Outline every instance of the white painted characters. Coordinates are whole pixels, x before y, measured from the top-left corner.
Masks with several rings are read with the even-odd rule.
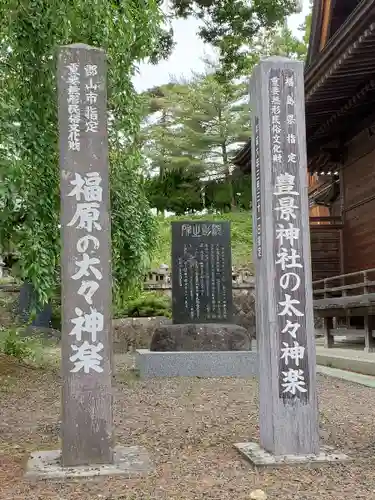
[[[295,83],[294,82],[294,75],[292,74],[290,75],[286,75],[285,78],[285,86],[293,88]]]
[[[284,315],[292,316],[294,315],[298,317],[303,317],[304,313],[298,310],[295,306],[300,304],[300,301],[296,299],[293,299],[291,295],[287,294],[285,294],[285,300],[279,302],[279,305],[282,306],[282,310],[277,314],[280,316],[286,316]]]
[[[222,228],[221,224],[212,223],[212,224],[203,223],[199,223],[193,224],[188,223],[181,225],[181,236],[185,237],[188,236],[198,237],[202,236],[206,237],[211,235],[214,237],[222,236]]]
[[[296,339],[297,332],[301,326],[301,324],[296,322],[294,323],[288,319],[286,321],[286,325],[282,331],[280,332],[283,333],[289,333],[290,336],[294,339]]]
[[[288,371],[282,372],[283,376],[283,383],[281,384],[284,389],[283,393],[289,393],[295,396],[299,391],[299,393],[303,392],[304,393],[308,391],[305,387],[304,371],[301,369],[295,369],[289,368]]]
[[[76,249],[77,248],[78,253],[84,253],[88,251],[90,245],[89,244],[90,240],[92,242],[94,250],[98,250],[100,245],[98,238],[92,235],[86,235],[82,237],[77,241]]]
[[[305,351],[305,347],[300,345],[297,341],[294,341],[294,345],[293,346],[289,346],[287,342],[283,342],[284,347],[281,350],[282,354],[281,359],[285,359],[285,364],[288,365],[289,363],[289,359],[294,360],[297,367],[299,366],[299,361],[303,359]]]
[[[77,203],[75,213],[72,219],[68,224],[68,226],[75,226],[79,229],[84,229],[91,233],[94,229],[98,230],[102,229],[99,221],[100,217],[100,212],[99,210],[102,199],[101,175],[97,172],[89,172],[83,176],[79,173],[75,173],[75,179],[70,181],[70,185],[74,186],[68,196],[74,196],[78,202],[83,198],[83,202]]]
[[[79,269],[72,277],[73,280],[79,280],[85,276],[89,277],[91,272],[97,280],[101,280],[103,276],[100,270],[94,266],[100,265],[100,259],[96,257],[90,257],[87,253],[83,253],[81,261],[76,261],[76,265]]]
[[[103,369],[100,365],[100,362],[103,358],[99,353],[104,347],[102,343],[94,344],[90,344],[85,340],[80,346],[72,345],[72,350],[77,352],[69,358],[72,363],[74,363],[74,367],[70,370],[73,374],[82,370],[87,374],[92,370],[93,370],[99,373],[103,373]]]
[[[85,72],[85,76],[88,77],[97,76],[98,74],[97,69],[97,65],[87,64],[84,68]]]
[[[102,230],[100,223],[98,222],[100,218],[99,203],[92,202],[90,203],[79,203],[77,204],[75,213],[72,219],[68,224],[68,226],[76,226],[77,229],[84,229],[91,233],[94,229],[98,230]]]
[[[283,274],[280,279],[280,286],[285,290],[289,290],[289,289],[293,292],[299,289],[301,282],[301,278],[298,274],[290,272]]]
[[[67,196],[76,201],[75,212],[72,219],[67,225],[74,230],[83,230],[87,233],[79,238],[76,243],[76,249],[80,256],[75,262],[75,270],[70,279],[79,282],[77,295],[82,298],[89,307],[89,312],[82,307],[75,307],[75,316],[69,321],[74,325],[69,335],[75,337],[75,341],[71,347],[75,353],[69,358],[73,365],[70,371],[74,373],[82,372],[88,374],[91,370],[101,374],[103,370],[101,363],[103,357],[98,353],[103,349],[103,345],[100,341],[100,335],[103,331],[105,322],[103,314],[95,304],[95,295],[99,288],[103,276],[100,258],[96,253],[100,247],[99,238],[91,234],[102,230],[100,219],[100,209],[103,198],[102,179],[99,172],[88,172],[83,174],[79,173],[74,173],[74,179],[70,180],[72,188]],[[96,75],[96,67],[85,67],[86,74]]]
[[[278,228],[276,230],[276,239],[280,241],[280,245],[286,244],[284,243],[289,241],[290,245],[293,246],[294,245],[294,241],[298,241],[299,239],[300,233],[300,229],[294,226],[294,224],[290,223],[289,222],[289,227],[286,227],[282,224],[278,224]]]
[[[89,202],[93,201],[100,202],[102,201],[102,188],[100,184],[102,180],[100,174],[97,172],[88,172],[83,178],[79,173],[75,173],[75,179],[69,182],[73,186],[74,186],[73,190],[67,196],[75,196],[76,200],[80,202],[82,197],[84,201]]]
[[[278,259],[275,264],[280,264],[282,270],[297,268],[303,268],[302,264],[296,261],[302,258],[295,249],[291,248],[289,252],[285,247],[281,247],[279,252],[277,254]]]
[[[281,220],[284,220],[289,222],[291,219],[296,219],[296,214],[295,212],[298,208],[293,197],[283,197],[278,199],[278,202],[279,206],[274,211],[279,212],[279,216]]]
[[[93,77],[98,77],[97,65],[93,65],[89,64],[84,66],[85,74],[86,79],[87,77],[87,82],[85,85],[85,102],[86,100],[85,113],[84,113],[86,120],[86,133],[92,133],[96,134],[98,132],[99,122],[99,118],[98,109],[96,105],[97,103],[99,88],[98,82],[95,82]]]
[[[282,173],[276,177],[275,190],[273,194],[276,196],[288,195],[299,196],[299,192],[295,190],[295,176],[288,173]]]
[[[274,198],[273,209],[275,213],[275,240],[277,244],[275,251],[275,266],[278,271],[277,314],[279,321],[280,343],[280,381],[281,393],[291,397],[307,392],[305,376],[305,361],[306,352],[304,320],[305,312],[305,291],[301,289],[303,285],[303,274],[304,268],[302,256],[301,231],[300,195],[296,181],[299,175],[299,162],[297,138],[297,123],[295,111],[295,76],[292,71],[287,70],[270,79],[270,101],[271,155],[274,178],[273,192]]]
[[[97,341],[97,334],[103,331],[104,323],[104,319],[103,315],[94,308],[90,307],[90,313],[84,313],[80,308],[76,307],[75,312],[77,316],[70,321],[75,325],[68,335],[75,336],[76,340],[81,341],[83,337],[83,333],[87,333],[90,334],[90,339],[93,343]]]
[[[67,66],[68,72],[67,80],[68,86],[68,95],[67,99],[68,111],[68,149],[71,151],[80,151],[81,147],[80,138],[80,123],[81,119],[80,106],[80,80],[79,63],[71,63]]]
[[[271,150],[272,160],[274,164],[282,164],[283,160],[283,153],[281,143],[281,124],[280,117],[281,113],[280,86],[280,78],[277,76],[271,78],[270,82],[271,84],[270,88],[271,120]]]

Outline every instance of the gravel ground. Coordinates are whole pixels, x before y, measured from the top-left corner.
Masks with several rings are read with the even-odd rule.
[[[257,382],[253,380],[229,379],[176,379],[144,381],[137,380],[122,364],[115,391],[115,418],[117,442],[128,445],[140,445],[146,447],[156,465],[155,471],[146,477],[129,479],[114,478],[80,482],[29,482],[22,479],[29,451],[40,449],[53,449],[58,447],[58,432],[56,423],[59,417],[60,401],[59,379],[52,371],[41,371],[24,368],[0,370],[0,500],[83,500],[90,499],[113,500],[183,499],[248,500],[252,490],[262,489],[270,500],[334,500],[375,499],[375,390],[322,376],[318,377],[321,435],[322,443],[336,447],[352,456],[355,460],[349,464],[337,464],[314,469],[299,467],[257,471],[233,449],[233,443],[258,439],[258,409]]]

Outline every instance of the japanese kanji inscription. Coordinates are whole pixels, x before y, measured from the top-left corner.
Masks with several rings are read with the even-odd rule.
[[[302,249],[301,226],[297,224],[297,218],[300,219],[300,183],[298,175],[299,159],[295,111],[295,72],[289,69],[271,69],[269,80],[270,103],[269,107],[271,128],[270,133],[272,153],[273,208],[276,219],[275,235],[276,239],[275,253],[276,281],[279,285],[276,289],[278,308],[278,321],[280,333],[279,392],[282,399],[298,398],[304,403],[308,401],[309,377],[304,371],[308,365],[306,342],[305,295],[297,292],[305,289],[305,284],[302,260],[301,261]],[[287,322],[292,320],[293,336],[289,334],[290,327]]]
[[[230,234],[230,222],[196,221],[187,221],[185,222],[172,222],[172,279],[173,319],[174,323],[230,323],[232,319],[232,280]]]
[[[78,44],[60,49],[58,70],[61,189],[62,275],[62,317],[63,414],[62,423],[62,465],[70,466],[113,462],[112,421],[112,397],[111,384],[112,374],[111,331],[111,283],[109,193],[106,100],[106,68],[105,55],[102,50]]]
[[[255,126],[254,133],[255,164],[255,175],[256,193],[255,202],[256,224],[256,242],[255,240],[256,246],[257,257],[260,258],[262,257],[262,229],[261,206],[261,183],[260,176],[261,178],[260,163],[260,144],[259,121],[259,117],[255,115],[254,122]]]
[[[262,60],[255,70],[252,78],[251,95],[254,113],[253,125],[255,145],[253,149],[252,165],[253,177],[256,181],[253,191],[253,199],[261,200],[253,214],[254,235],[259,225],[262,229],[261,247],[264,251],[260,253],[258,243],[254,250],[254,259],[256,264],[257,328],[262,334],[259,339],[260,390],[260,430],[262,447],[275,455],[316,453],[319,449],[317,426],[317,408],[315,382],[315,349],[313,320],[308,207],[307,194],[307,173],[304,114],[303,63],[275,57]]]

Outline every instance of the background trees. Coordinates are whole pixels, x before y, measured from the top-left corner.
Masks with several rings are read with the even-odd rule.
[[[232,166],[232,157],[251,136],[248,90],[248,77],[251,71],[245,76],[239,74],[237,78],[230,78],[220,63],[207,60],[204,74],[193,74],[190,79],[172,82],[145,92],[143,96],[147,110],[142,132],[142,141],[149,202],[160,212],[166,210],[179,214],[205,209],[226,212],[235,209],[249,209],[251,198],[251,178]],[[253,44],[241,53],[246,68],[253,68],[261,56],[279,55],[304,60],[307,53],[306,38],[295,37],[284,23],[280,23],[267,30],[262,30],[253,36]],[[304,24],[300,30],[305,33],[308,24]]]
[[[48,301],[57,282],[60,250],[59,217],[59,182],[55,69],[57,46],[78,42],[103,47],[109,54],[109,119],[113,262],[115,296],[119,301],[123,293],[137,283],[147,265],[155,240],[155,221],[149,210],[149,203],[160,211],[167,210],[182,214],[203,209],[225,211],[250,207],[250,181],[232,167],[231,157],[251,135],[247,93],[247,79],[260,54],[279,54],[303,58],[308,44],[295,39],[280,21],[296,7],[293,0],[171,0],[172,10],[169,15],[182,17],[192,14],[204,21],[199,35],[219,49],[220,56],[216,65],[208,64],[206,73],[184,81],[169,82],[140,96],[134,91],[131,79],[138,61],[148,59],[153,62],[168,55],[173,46],[173,38],[159,0],[96,0],[92,2],[81,0],[3,0],[0,4],[0,211],[0,247],[15,250],[19,257],[20,278],[33,284],[42,302]]]
[[[2,148],[0,169],[1,181],[0,202],[4,209],[0,222],[0,234],[2,246],[11,241],[18,253],[22,279],[33,284],[43,302],[48,300],[56,284],[60,250],[59,219],[59,181],[55,68],[56,49],[60,45],[80,42],[105,48],[109,59],[109,83],[110,146],[113,261],[115,288],[117,298],[141,276],[152,246],[154,234],[154,222],[142,188],[139,168],[140,154],[135,142],[141,119],[141,107],[131,81],[136,61],[149,56],[155,59],[163,48],[162,39],[165,34],[161,29],[163,17],[156,0],[132,0],[113,2],[102,0],[91,2],[80,0],[3,0],[0,4],[0,133]]]
[[[194,15],[204,23],[199,33],[202,39],[220,50],[220,57],[221,71],[228,76],[236,76],[249,72],[248,60],[243,50],[247,46],[252,46],[259,33],[263,29],[268,31],[284,20],[286,16],[296,11],[301,2],[293,0],[171,0],[175,15],[182,16]]]

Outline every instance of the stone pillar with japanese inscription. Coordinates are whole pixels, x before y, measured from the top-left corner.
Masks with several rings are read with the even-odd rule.
[[[113,463],[112,394],[111,384],[112,372],[111,303],[111,265],[108,148],[107,133],[106,56],[103,50],[80,44],[60,48],[58,64],[58,95],[61,186],[62,288],[62,466],[71,466]]]
[[[256,240],[254,247],[254,259],[256,266],[256,316],[258,337],[260,391],[260,446],[274,456],[319,454],[318,417],[315,372],[316,360],[313,316],[306,151],[305,128],[303,63],[279,57],[273,57],[261,61],[254,71],[251,82],[252,124],[253,135],[252,144],[253,199],[256,200],[253,213],[253,223]]]

